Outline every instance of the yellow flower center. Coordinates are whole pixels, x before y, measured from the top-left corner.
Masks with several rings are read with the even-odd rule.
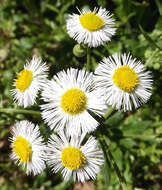
[[[32,149],[30,143],[24,138],[20,136],[17,136],[16,140],[14,140],[13,145],[13,150],[16,154],[18,157],[20,161],[21,162],[28,163],[31,157],[32,153]]]
[[[85,13],[79,17],[81,25],[88,30],[93,31],[95,31],[101,29],[103,26],[104,28],[104,21],[101,19],[103,18],[101,18],[93,12],[87,12],[89,13]]]
[[[117,87],[118,86],[121,89],[126,92],[130,92],[134,91],[134,90],[138,84],[139,83],[138,76],[135,72],[133,68],[131,68],[128,66],[124,65],[124,66],[119,67],[121,68],[116,69],[113,75],[113,81]]]
[[[73,88],[69,90],[68,90],[62,95],[60,105],[61,103],[61,108],[67,113],[72,115],[76,115],[82,112],[86,109],[87,99],[87,98],[84,92],[81,90],[77,88]]]
[[[25,69],[21,71],[18,75],[18,79],[16,81],[16,88],[19,89],[20,92],[23,92],[28,88],[32,81],[33,77],[32,71]]]
[[[76,170],[80,168],[86,163],[86,159],[82,152],[81,152],[79,148],[72,147],[68,147],[64,149],[63,148],[61,155],[61,160],[63,165],[68,168],[72,170]]]

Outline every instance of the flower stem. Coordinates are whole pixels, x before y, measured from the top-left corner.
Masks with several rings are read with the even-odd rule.
[[[0,113],[9,113],[7,114],[15,113],[19,114],[19,113],[23,114],[27,114],[36,115],[40,116],[40,111],[28,110],[21,109],[7,108],[0,108]]]
[[[104,116],[104,119],[106,119],[110,117],[110,116],[115,110],[116,108],[114,107],[116,106],[112,107],[109,109],[107,111]]]
[[[123,175],[121,175],[121,173],[117,164],[116,163],[114,158],[110,150],[110,148],[108,148],[108,154],[114,169],[116,173],[121,184],[123,190],[127,190],[126,180],[125,179]]]
[[[87,47],[87,59],[86,68],[89,72],[91,69],[91,65],[90,60],[91,62],[90,55],[90,49],[91,48]]]
[[[123,175],[122,175],[118,166],[116,163],[116,162],[111,152],[109,145],[107,144],[105,139],[104,136],[100,136],[99,140],[105,156],[106,161],[110,163],[110,165],[111,163],[117,175],[121,185],[122,189],[123,190],[127,190],[126,180],[125,179]]]

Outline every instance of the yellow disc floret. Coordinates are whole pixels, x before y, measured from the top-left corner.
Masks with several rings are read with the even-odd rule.
[[[103,26],[104,28],[104,22],[102,18],[101,18],[93,12],[87,12],[89,13],[85,13],[79,17],[81,25],[88,30],[93,31],[95,31],[101,29]]]
[[[62,95],[60,105],[61,103],[61,107],[64,111],[65,112],[72,115],[76,115],[83,112],[86,108],[87,102],[87,98],[84,92],[81,90],[77,88],[73,88],[68,90]]]
[[[117,87],[118,86],[121,89],[126,92],[130,92],[134,91],[134,90],[138,84],[139,82],[138,76],[135,72],[133,68],[130,68],[129,66],[123,65],[125,66],[121,66],[121,67],[116,69],[113,75],[113,81]]]
[[[32,71],[25,69],[21,71],[18,75],[18,79],[16,81],[16,88],[19,89],[20,92],[23,92],[28,88],[32,81],[33,77]]]
[[[64,149],[63,148],[61,155],[61,160],[63,165],[71,170],[76,170],[80,168],[84,165],[85,165],[86,161],[86,158],[85,157],[79,148],[72,147],[68,147]]]
[[[21,162],[28,163],[31,157],[32,153],[32,149],[30,143],[24,138],[20,136],[17,136],[16,140],[14,140],[13,145],[13,150],[14,152],[17,156],[20,161]]]

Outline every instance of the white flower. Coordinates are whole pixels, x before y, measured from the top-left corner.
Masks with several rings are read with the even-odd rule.
[[[137,109],[142,103],[146,103],[150,97],[151,95],[152,82],[152,78],[150,74],[150,72],[146,72],[143,64],[135,59],[134,60],[130,54],[127,54],[129,55],[124,54],[120,56],[119,54],[113,54],[113,55],[103,59],[96,69],[95,74],[96,74],[95,79],[96,83],[98,87],[105,88],[105,93],[104,95],[107,100],[108,105],[116,106],[116,109],[121,109],[121,107],[124,111],[131,110],[133,105]]]
[[[22,165],[25,170],[26,168],[26,171],[27,175],[33,173],[33,175],[35,175],[41,173],[45,168],[45,161],[44,163],[45,158],[45,154],[44,152],[46,148],[43,142],[43,140],[41,136],[40,137],[39,127],[28,121],[24,120],[23,121],[17,122],[11,131],[12,137],[10,137],[12,151],[11,157],[18,165]]]
[[[72,135],[73,134],[81,134],[81,132],[89,132],[94,131],[99,124],[90,114],[88,111],[90,111],[99,116],[103,114],[107,107],[104,100],[100,97],[100,91],[95,89],[92,79],[94,74],[88,72],[84,70],[79,70],[71,68],[66,71],[68,72],[63,71],[59,72],[56,76],[53,77],[53,80],[47,82],[44,86],[42,93],[42,99],[48,104],[41,105],[42,112],[42,116],[45,121],[50,127],[56,131],[62,130],[66,126],[67,133]]]
[[[82,142],[84,140],[85,134],[83,134],[80,136],[74,136],[68,137],[63,133],[65,132],[61,132],[58,136],[56,135],[52,135],[49,141],[48,147],[47,150],[48,150],[47,155],[47,162],[51,167],[53,172],[56,173],[60,170],[61,170],[63,176],[66,181],[70,179],[72,175],[74,180],[74,181],[78,181],[83,183],[85,180],[92,179],[94,180],[96,178],[96,174],[100,172],[100,167],[103,163],[103,155],[102,151],[100,151],[98,147],[97,142],[94,137],[90,136],[88,140],[83,145]]]
[[[43,83],[44,83],[47,76],[48,66],[47,68],[46,64],[41,62],[41,60],[34,56],[30,62],[26,62],[28,63],[24,66],[24,68],[18,75],[17,79],[15,80],[14,85],[15,89],[12,89],[11,92],[14,97],[14,99],[18,104],[20,106],[24,106],[24,108],[28,106],[30,106],[34,104],[39,90],[41,89]]]
[[[114,35],[116,30],[115,25],[114,19],[113,19],[111,14],[105,9],[101,7],[99,9],[95,8],[94,11],[81,10],[83,11],[79,13],[81,14],[79,15],[77,14],[73,14],[68,17],[70,17],[67,21],[67,31],[71,38],[74,38],[79,44],[83,42],[83,43],[88,45],[90,47],[96,47],[102,45],[107,42],[111,40],[112,35]]]

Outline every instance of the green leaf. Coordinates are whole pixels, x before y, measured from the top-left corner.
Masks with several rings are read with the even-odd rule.
[[[4,61],[6,58],[8,54],[8,49],[4,48],[6,49],[0,49],[0,61]]]
[[[46,4],[46,7],[50,10],[54,12],[59,13],[59,8],[58,10],[55,6],[48,4]]]
[[[145,133],[143,132],[149,127],[150,123],[150,121],[136,121],[126,124],[124,124],[121,129],[123,131],[124,135],[132,135]]]
[[[160,50],[162,50],[162,48],[157,45],[154,41],[155,40],[151,40],[153,39],[146,33],[148,32],[145,32],[143,28],[139,25],[140,30],[144,36],[147,41],[152,45]]]
[[[111,185],[110,184],[110,169],[109,162],[105,160],[103,167],[101,172],[104,178],[104,181],[107,186]]]
[[[65,190],[71,188],[69,187],[73,185],[73,181],[71,180],[70,180],[66,182],[63,181],[62,183],[55,185],[56,186],[52,189],[55,190]]]
[[[162,1],[160,0],[155,0],[157,6],[160,14],[162,17]]]
[[[97,0],[98,5],[104,7],[106,7],[106,1],[104,0]]]
[[[161,31],[162,25],[162,16],[160,16],[155,26],[155,28]]]
[[[20,46],[23,48],[28,49],[32,48],[33,44],[32,39],[25,37],[24,37],[20,39]]]
[[[136,143],[133,139],[129,138],[124,138],[120,140],[120,145],[124,146],[126,149],[130,149],[134,147],[136,144]]]
[[[105,124],[107,124],[111,127],[117,127],[124,117],[124,114],[121,112],[119,111],[114,114],[109,118],[105,121]]]

